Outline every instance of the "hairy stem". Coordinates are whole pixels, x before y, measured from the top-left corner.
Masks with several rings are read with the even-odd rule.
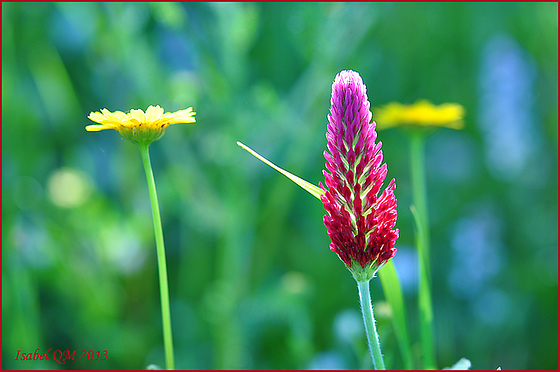
[[[369,280],[357,280],[361,308],[368,342],[369,348],[373,361],[374,369],[378,369],[385,370],[385,367],[381,351],[378,334],[376,328],[372,304],[371,303]]]

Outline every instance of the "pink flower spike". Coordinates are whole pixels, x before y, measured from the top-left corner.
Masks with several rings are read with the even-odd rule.
[[[323,219],[332,243],[330,247],[352,272],[356,279],[371,279],[380,267],[396,254],[395,242],[398,237],[398,229],[394,228],[397,216],[394,191],[396,186],[394,179],[390,182],[388,187],[379,195],[387,173],[386,164],[382,164],[383,156],[380,143],[375,143],[377,136],[365,87],[359,73],[345,69],[337,75],[332,86],[331,108],[328,116],[327,135],[327,150],[324,155],[326,160],[325,185],[320,185],[325,192],[321,199],[327,213]]]

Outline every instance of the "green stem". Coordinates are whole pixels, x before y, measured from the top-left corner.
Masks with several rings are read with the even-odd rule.
[[[373,360],[374,369],[378,369],[385,370],[385,367],[381,351],[378,334],[376,328],[370,294],[369,280],[361,281],[357,280],[361,308],[370,352]]]
[[[147,181],[152,209],[157,255],[160,290],[164,345],[166,364],[166,368],[170,370],[174,370],[174,361],[173,346],[170,311],[167,272],[163,234],[157,194],[150,159],[148,148],[149,144],[139,144],[141,154]]]
[[[423,150],[424,142],[424,134],[419,132],[415,132],[411,134],[410,154],[411,178],[413,197],[413,205],[412,210],[417,232],[417,244],[419,259],[419,291],[418,296],[419,312],[420,330],[424,369],[436,369],[433,328],[433,314],[431,292],[430,251],[430,239],[428,219],[427,199],[424,154]]]

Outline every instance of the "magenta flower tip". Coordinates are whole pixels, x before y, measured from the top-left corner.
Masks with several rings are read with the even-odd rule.
[[[379,194],[387,173],[387,166],[383,162],[381,142],[375,143],[377,136],[365,86],[358,72],[344,70],[337,75],[332,86],[331,107],[328,116],[327,135],[327,150],[324,154],[326,160],[325,183],[319,185],[325,192],[321,199],[327,212],[323,219],[332,243],[330,247],[356,276],[355,270],[366,271],[369,278],[373,277],[376,271],[396,254],[395,242],[398,237],[398,229],[394,229],[397,217],[394,191],[396,186],[394,178],[379,196]]]

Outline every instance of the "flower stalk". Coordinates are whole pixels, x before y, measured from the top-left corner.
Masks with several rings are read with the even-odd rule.
[[[428,225],[427,190],[426,189],[425,165],[424,154],[424,133],[413,131],[410,134],[410,160],[413,203],[420,219],[423,222],[419,234],[421,238],[423,247],[421,252],[426,263],[430,263],[430,237]]]
[[[413,198],[413,207],[411,208],[416,228],[416,238],[418,254],[419,274],[418,303],[419,314],[420,334],[424,369],[436,369],[436,363],[433,327],[433,313],[431,293],[430,248],[430,236],[428,220],[427,199],[424,156],[424,134],[416,131],[411,131],[410,136],[410,145],[411,179]]]
[[[381,351],[379,339],[376,327],[373,309],[371,302],[369,280],[357,280],[359,294],[360,304],[367,336],[369,348],[373,361],[374,369],[381,370],[385,370],[385,367]]]
[[[156,188],[148,150],[149,144],[139,143],[140,150],[146,176],[152,210],[156,247],[160,293],[164,346],[166,363],[166,367],[169,371],[174,369],[174,359],[173,344],[171,322],[166,259],[165,254],[165,250],[161,220]]]

